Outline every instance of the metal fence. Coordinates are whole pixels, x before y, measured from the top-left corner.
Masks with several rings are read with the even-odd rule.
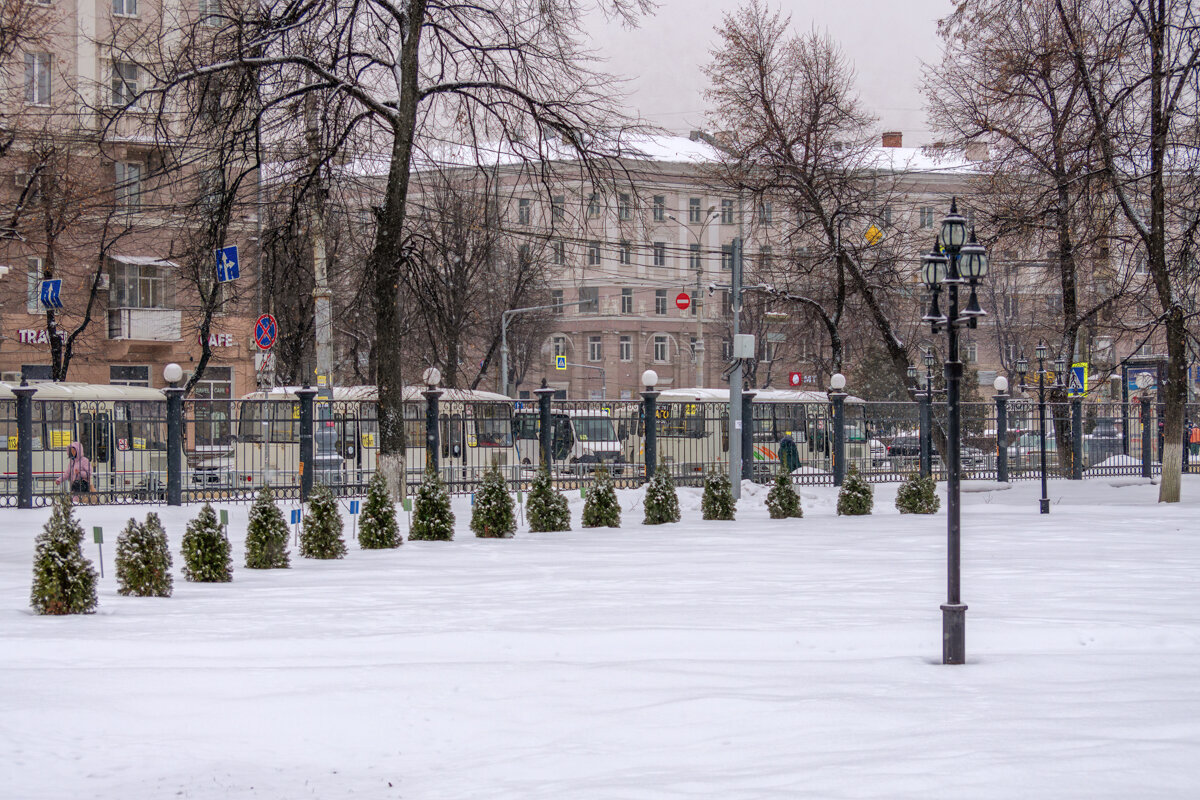
[[[177,428],[172,428],[168,402],[29,399],[28,504],[41,505],[63,491],[91,503],[248,501],[266,484],[280,497],[302,499],[318,481],[342,496],[362,495],[379,466],[380,425],[374,401],[315,401],[311,394],[299,398],[244,400],[182,400]],[[785,469],[796,484],[833,484],[845,468],[854,468],[874,482],[900,480],[920,470],[945,479],[946,404],[938,398],[920,403],[845,403],[840,423],[832,403],[752,401],[746,411],[742,477],[766,483]],[[1047,474],[1058,479],[1161,472],[1161,411],[1154,403],[1046,403],[1044,448],[1037,403],[1008,397],[1004,401],[962,404],[961,475],[975,479],[1023,480],[1040,477],[1044,455]],[[619,487],[640,486],[646,479],[648,450],[655,449],[658,469],[667,469],[679,485],[699,485],[707,472],[724,472],[730,457],[728,402],[657,402],[648,421],[644,400],[549,402],[548,469],[559,488],[587,487],[604,468]],[[512,489],[526,489],[543,465],[542,408],[538,402],[442,399],[431,405],[425,399],[403,405],[403,470],[407,495],[413,494],[427,468],[434,465],[452,493],[473,493],[488,469],[499,468]],[[5,457],[0,505],[21,505],[19,400],[0,400],[0,453]],[[86,489],[71,479],[79,474],[67,455],[75,442],[92,465]],[[172,434],[178,437],[179,473],[173,485],[169,467]],[[1184,447],[1185,469],[1200,461],[1200,440]],[[1190,407],[1189,420],[1200,420],[1200,407]]]

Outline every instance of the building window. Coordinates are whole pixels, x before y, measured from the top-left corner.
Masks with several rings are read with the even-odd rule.
[[[702,221],[701,214],[701,198],[689,198],[688,205],[688,219],[689,223],[698,223]]]
[[[977,363],[977,344],[972,342],[963,343],[963,361],[966,363]]]
[[[618,195],[618,219],[623,221],[632,219],[632,209],[629,195],[623,193]]]
[[[199,18],[202,25],[214,26],[218,24],[221,10],[221,0],[198,0],[198,4]]]
[[[1019,310],[1019,306],[1018,297],[1008,295],[1004,295],[1002,305],[1003,316],[1006,318],[1014,318],[1018,316]]]
[[[45,309],[40,303],[40,285],[43,278],[43,262],[41,258],[31,256],[27,261],[27,286],[26,309],[27,313],[34,314],[44,313]]]
[[[171,276],[167,267],[151,264],[131,264],[110,260],[109,267],[110,280],[108,304],[110,309],[124,308],[159,309],[174,309],[173,287],[170,282]]]
[[[1061,295],[1053,294],[1045,298],[1047,313],[1051,315],[1061,315],[1063,312],[1063,299]]]
[[[566,245],[564,241],[560,240],[553,241],[552,250],[552,263],[556,265],[564,265],[566,260],[565,257],[565,251]]]
[[[891,226],[893,221],[893,211],[890,206],[886,206],[882,209],[881,216],[881,222],[883,226]]]
[[[601,246],[599,241],[592,240],[588,243],[587,258],[587,262],[589,266],[596,266],[600,264],[600,258]]]
[[[619,339],[619,359],[623,362],[632,362],[632,341],[631,336],[623,335]]]
[[[731,313],[732,303],[732,296],[730,290],[722,290],[721,295],[721,301],[722,303],[721,310],[722,315]]]
[[[668,361],[668,340],[666,335],[655,335],[653,341],[653,360],[660,363]]]
[[[553,356],[567,356],[567,348],[566,337],[561,335],[556,335],[552,338]]]
[[[599,287],[581,287],[579,290],[579,298],[580,304],[579,309],[581,313],[599,313]]]
[[[772,265],[772,261],[773,251],[771,246],[767,245],[763,245],[760,249],[760,257],[759,259],[760,267],[764,269],[769,269]]]
[[[621,293],[621,302],[620,309],[622,314],[632,314],[634,309],[633,306],[633,290],[630,288],[622,288]]]
[[[934,207],[924,206],[919,209],[920,228],[933,228],[935,223],[934,218]]]
[[[552,219],[556,221],[560,221],[565,219],[565,195],[554,195],[551,200]]]
[[[138,92],[139,68],[137,64],[127,62],[115,61],[112,65],[111,87],[112,91],[112,105],[118,107],[130,105],[135,101]]]
[[[733,265],[733,249],[732,244],[728,244],[721,247],[721,268],[724,270],[731,270]]]
[[[138,164],[117,162],[115,166],[115,200],[117,206],[127,211],[140,211],[142,166]]]
[[[667,293],[665,289],[659,289],[655,291],[655,315],[665,315],[667,312]]]
[[[773,204],[770,202],[764,202],[760,204],[759,209],[760,222],[763,224],[771,224],[773,221]]]
[[[1144,275],[1149,273],[1148,260],[1144,254],[1140,254],[1136,257],[1135,266],[1135,274]]]
[[[630,241],[626,240],[622,240],[620,243],[619,258],[619,263],[623,265],[627,265],[631,264],[632,258],[632,246]]]
[[[653,221],[660,222],[664,221],[666,216],[665,209],[666,198],[662,195],[657,195],[653,197]]]
[[[1147,342],[1138,349],[1137,354],[1140,357],[1148,357],[1154,355],[1154,346]]]
[[[1014,364],[1020,357],[1018,346],[1014,343],[1009,343],[1004,346],[1005,354],[1005,360],[1010,364]]]
[[[665,267],[665,254],[666,242],[653,242],[653,266],[658,267]]]
[[[699,244],[691,244],[689,247],[689,269],[696,271],[701,271],[701,248]]]
[[[145,365],[110,365],[110,385],[120,385],[146,387],[150,387],[150,367]]]
[[[692,361],[695,362],[696,358],[697,344],[697,337],[693,334],[689,339],[689,347]]]
[[[25,99],[27,103],[38,105],[45,105],[50,103],[51,97],[51,56],[47,53],[25,54]]]
[[[600,199],[598,193],[591,193],[589,196],[587,208],[587,216],[590,218],[598,218],[600,214]]]
[[[555,289],[550,292],[551,297],[552,313],[557,314],[564,314],[564,292],[560,289]]]
[[[592,362],[597,362],[602,360],[603,356],[602,340],[601,336],[596,335],[588,337],[588,360]]]
[[[732,353],[732,340],[727,337],[722,339],[722,358],[727,361],[731,359]]]
[[[722,224],[732,224],[734,221],[734,204],[732,200],[728,199],[723,199],[721,202],[721,207],[720,216]]]
[[[520,198],[518,201],[518,224],[525,225],[529,225],[531,220],[531,200],[528,198]]]
[[[118,16],[137,16],[138,11],[137,0],[113,0],[112,13]]]

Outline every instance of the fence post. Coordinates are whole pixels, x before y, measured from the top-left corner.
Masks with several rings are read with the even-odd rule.
[[[431,469],[437,474],[440,470],[440,440],[438,424],[439,401],[442,391],[431,386],[422,393],[426,400],[426,412],[425,416],[426,428],[425,439],[426,461],[426,468]]]
[[[994,396],[997,412],[997,482],[1005,483],[1009,482],[1008,469],[1007,424],[1007,405],[1008,395],[1000,393]]]
[[[754,466],[754,432],[753,399],[757,393],[753,391],[745,391],[741,392],[742,410],[741,460],[742,480],[753,480]]]
[[[646,390],[641,393],[643,400],[643,411],[646,423],[644,442],[644,454],[645,476],[648,481],[654,477],[657,463],[657,425],[656,400],[660,393],[653,391],[653,387],[648,385]]]
[[[539,430],[541,457],[541,464],[545,466],[548,471],[552,472],[552,435],[551,412],[551,401],[555,390],[547,386],[544,378],[541,387],[533,392],[537,395],[539,410]]]
[[[37,391],[36,387],[28,386],[23,378],[21,386],[12,390],[16,396],[17,431],[18,435],[17,458],[17,507],[25,509],[32,508],[33,483],[32,460],[32,395]]]
[[[919,422],[919,472],[921,477],[929,477],[932,473],[932,444],[931,440],[932,426],[931,414],[932,398],[932,386],[928,384],[925,391],[918,396]]]
[[[306,502],[312,490],[313,482],[313,414],[314,398],[318,391],[306,385],[295,392],[300,401],[300,433],[299,437],[300,449],[299,455],[300,485],[300,497],[302,502]]]
[[[1083,480],[1083,439],[1082,416],[1082,398],[1076,397],[1071,399],[1072,452],[1073,454],[1071,480]]]
[[[166,492],[166,501],[169,506],[182,506],[182,476],[183,446],[182,442],[183,422],[183,408],[182,403],[185,389],[177,387],[171,387],[163,389],[167,405],[167,452],[166,467],[167,471]]]
[[[1142,467],[1141,471],[1142,477],[1150,478],[1152,474],[1151,464],[1152,460],[1151,441],[1151,425],[1150,414],[1151,404],[1149,396],[1140,398],[1141,424],[1141,457]]]
[[[833,439],[832,466],[834,485],[840,487],[843,483],[845,472],[844,402],[847,395],[843,392],[833,391],[828,395],[833,407]]]

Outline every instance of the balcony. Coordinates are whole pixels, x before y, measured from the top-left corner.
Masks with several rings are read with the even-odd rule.
[[[180,310],[157,308],[110,308],[108,314],[108,338],[112,340],[154,341],[161,342],[176,342],[181,340],[181,314]]]

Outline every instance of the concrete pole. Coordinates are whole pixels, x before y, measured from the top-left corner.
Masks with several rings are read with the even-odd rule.
[[[741,396],[743,381],[741,360],[736,360],[729,378],[729,478],[734,499],[740,499],[743,424]],[[735,342],[739,332],[739,320],[741,308],[742,264],[742,242],[740,238],[732,241],[732,278],[731,282],[732,332]]]

